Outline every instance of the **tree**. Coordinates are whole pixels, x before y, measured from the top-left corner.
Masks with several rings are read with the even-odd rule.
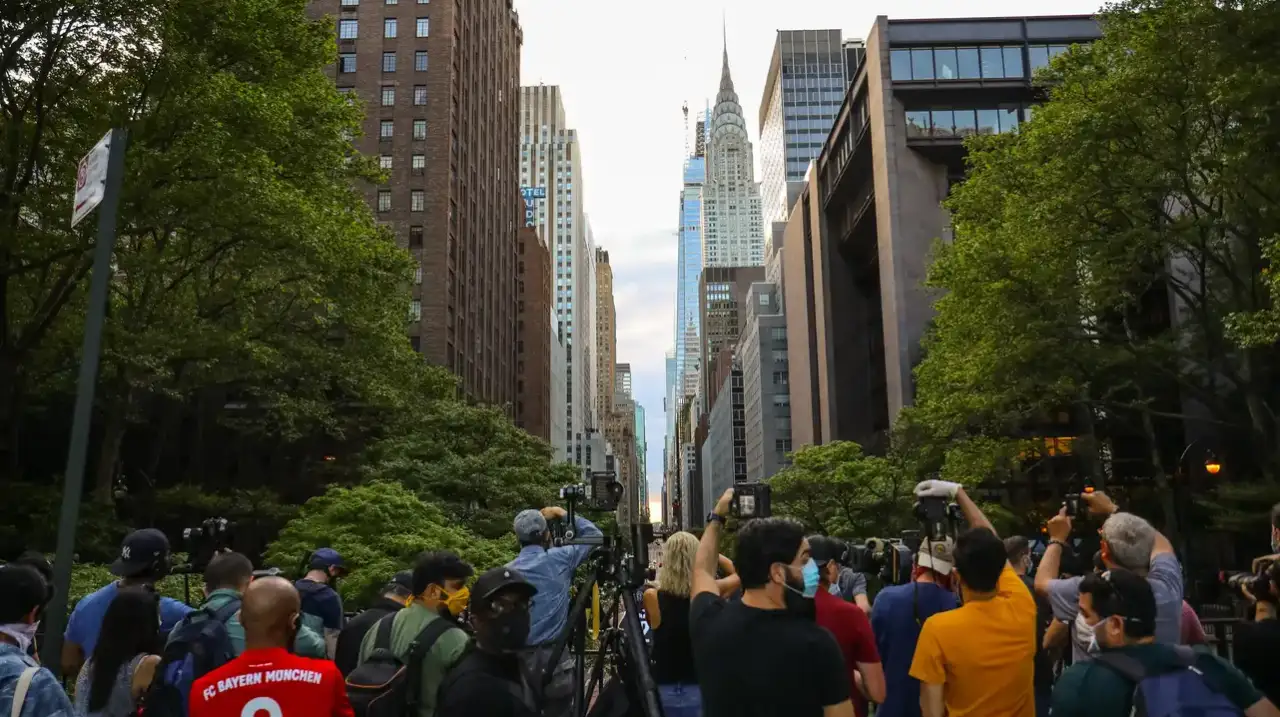
[[[846,538],[863,538],[896,533],[909,525],[908,519],[914,482],[908,479],[889,459],[866,455],[856,442],[837,441],[828,444],[803,447],[793,455],[793,462],[770,479],[776,514],[800,520],[808,529],[822,534]]]
[[[366,601],[396,572],[412,568],[415,557],[421,552],[431,550],[452,550],[472,564],[478,572],[506,563],[515,556],[515,542],[509,534],[504,540],[486,540],[449,519],[441,508],[424,501],[408,489],[392,482],[378,481],[350,488],[334,487],[307,502],[297,517],[288,523],[268,549],[266,557],[267,563],[288,570],[300,568],[315,548],[326,547],[336,548],[350,568],[348,576],[338,584],[343,598],[356,604]]]

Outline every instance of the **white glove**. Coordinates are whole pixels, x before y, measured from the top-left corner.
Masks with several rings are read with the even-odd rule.
[[[958,483],[934,479],[922,481],[916,485],[914,493],[918,497],[934,497],[939,498],[954,499],[961,487],[962,486]]]

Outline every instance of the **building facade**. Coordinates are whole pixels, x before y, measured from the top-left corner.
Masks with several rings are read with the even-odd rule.
[[[614,303],[612,270],[607,250],[596,248],[595,253],[595,356],[596,375],[595,388],[595,405],[596,415],[607,422],[614,410],[616,375],[616,308]]]
[[[636,487],[641,508],[642,517],[645,522],[650,522],[652,518],[650,507],[647,466],[647,453],[648,447],[646,435],[645,410],[643,406],[636,401],[634,413],[638,479]]]
[[[704,395],[710,396],[720,385],[720,374],[715,363],[723,361],[722,350],[727,348],[731,350],[738,340],[743,329],[747,295],[752,283],[764,280],[764,266],[745,266],[740,267],[709,267],[703,271],[699,284],[699,301],[701,322],[703,329],[701,354],[705,357],[701,367]]]
[[[553,309],[549,309],[546,315],[550,333],[549,374],[549,392],[548,407],[550,414],[550,441],[553,451],[553,462],[568,462],[570,455],[570,445],[568,440],[567,407],[564,397],[568,389],[566,374],[568,363],[568,353],[565,346],[560,322]]]
[[[800,187],[809,163],[818,156],[842,103],[848,79],[846,72],[846,54],[841,29],[821,30],[779,30],[776,36],[759,112],[761,167],[761,190],[764,221],[768,223],[784,221],[790,208],[789,195],[793,200]]]
[[[567,124],[560,87],[539,85],[519,87],[519,119],[517,134],[520,144],[518,179],[527,197],[533,194],[537,201],[526,200],[526,223],[532,223],[546,240],[552,255],[554,308],[565,350],[565,391],[556,398],[564,403],[565,427],[564,445],[566,458],[580,464],[588,429],[595,428],[594,384],[596,368],[591,358],[594,353],[592,315],[594,274],[592,250],[584,207],[580,147],[576,132]]]
[[[1015,131],[1039,96],[1031,83],[1032,72],[1071,44],[1093,41],[1101,32],[1091,16],[1053,17],[899,20],[878,17],[867,37],[864,62],[857,68],[831,132],[788,219],[784,237],[782,273],[787,316],[793,441],[796,447],[842,439],[857,441],[873,451],[885,450],[891,420],[914,400],[913,370],[920,359],[920,342],[931,319],[936,293],[924,285],[932,242],[950,239],[949,219],[942,205],[953,186],[964,179],[965,137]]]
[[[631,365],[628,363],[616,363],[614,374],[615,378],[614,392],[616,396],[624,396],[628,398],[633,398],[632,387],[632,376]]]
[[[519,232],[520,252],[518,263],[517,366],[517,399],[515,407],[516,424],[531,434],[548,441],[552,439],[551,346],[555,329],[546,319],[552,313],[550,252],[547,245],[534,227],[522,227]],[[564,458],[562,450],[554,455],[559,459]],[[563,434],[555,438],[563,440]]]
[[[743,397],[743,418],[745,429],[745,464],[746,480],[752,482],[768,479],[790,462],[787,457],[791,450],[789,365],[785,319],[781,311],[779,289],[773,283],[759,282],[751,285],[748,295],[744,333],[738,344],[737,355],[742,375]]]
[[[745,424],[743,405],[743,375],[736,361],[731,363],[728,371],[722,371],[723,379],[717,393],[717,397],[708,414],[706,438],[702,448],[701,504],[708,510],[725,490],[747,480]],[[706,510],[692,517],[695,527],[704,526]]]
[[[723,266],[759,266],[764,264],[764,235],[759,188],[755,181],[753,149],[747,133],[744,114],[732,81],[726,47],[724,51],[720,84],[710,122],[710,135],[707,147],[706,180],[703,189],[702,241],[702,267]]]
[[[460,390],[467,399],[514,409],[517,402],[516,338],[519,189],[517,178],[517,93],[522,32],[512,3],[456,4],[405,3],[394,5],[355,0],[313,0],[308,9],[313,16],[333,16],[338,33],[338,60],[332,71],[338,91],[358,98],[368,110],[357,150],[377,158],[388,181],[364,188],[379,222],[387,226],[420,264],[407,312],[410,343],[428,362],[448,368],[460,378]]]

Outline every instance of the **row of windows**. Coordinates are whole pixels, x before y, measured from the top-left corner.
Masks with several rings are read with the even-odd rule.
[[[1025,78],[1023,46],[1018,45],[1004,46],[915,48],[891,50],[891,76],[893,80],[948,80]],[[1067,45],[1031,45],[1026,48],[1026,58],[1033,72],[1049,63],[1051,58],[1066,51]]]
[[[963,137],[979,134],[991,134],[1012,132],[1019,126],[1019,110],[1016,104],[995,109],[944,109],[907,111],[906,116],[908,137]]]
[[[413,154],[411,157],[411,169],[416,173],[421,173],[425,168],[425,154]],[[391,170],[393,167],[393,156],[384,154],[379,157],[380,170]]]
[[[342,74],[348,74],[357,72],[357,53],[339,53],[338,71]],[[382,56],[382,73],[393,73],[397,71],[398,62],[396,52],[384,52]],[[428,55],[426,51],[420,50],[414,52],[414,71],[424,72],[428,70]]]
[[[412,138],[415,140],[425,140],[427,132],[426,129],[426,120],[422,119],[415,119],[413,122]],[[386,140],[391,139],[394,135],[394,120],[381,120],[380,125],[380,139]]]
[[[396,95],[396,88],[393,86],[383,86],[381,89],[381,106],[386,107],[394,106]],[[427,87],[419,85],[413,87],[413,105],[418,106],[422,106],[426,105],[427,97]]]
[[[358,29],[359,25],[357,19],[340,19],[339,24],[339,39],[353,40],[358,38]],[[398,38],[398,18],[384,18],[384,38],[391,39]],[[429,37],[429,17],[416,18],[415,27],[415,37],[420,38]]]
[[[360,0],[341,0],[341,6],[345,8],[350,7],[357,7]],[[384,0],[384,5],[393,6],[399,4],[397,0]],[[418,4],[426,5],[430,3],[430,0],[416,0],[417,5]]]
[[[410,211],[415,212],[421,212],[425,210],[425,190],[416,189],[410,191]],[[379,190],[377,197],[377,208],[379,212],[387,212],[392,210],[392,194],[390,190]]]

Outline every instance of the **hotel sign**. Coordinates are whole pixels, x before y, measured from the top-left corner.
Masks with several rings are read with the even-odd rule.
[[[521,194],[525,203],[525,227],[534,227],[536,224],[536,200],[546,198],[546,187],[522,187]]]

